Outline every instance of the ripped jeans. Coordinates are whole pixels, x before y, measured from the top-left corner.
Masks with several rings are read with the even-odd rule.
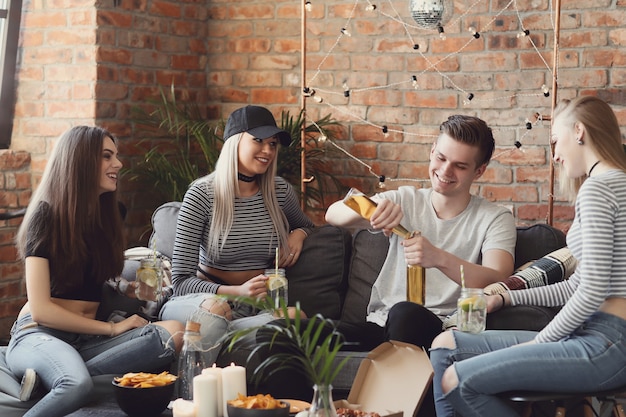
[[[190,318],[201,323],[200,330],[203,346],[205,363],[209,365],[215,363],[220,350],[223,337],[230,331],[261,326],[276,319],[271,312],[255,310],[251,305],[236,303],[231,304],[232,320],[227,319],[221,315],[212,313],[202,307],[203,302],[207,299],[219,296],[209,293],[194,293],[172,297],[166,302],[160,311],[159,320],[176,320],[184,324]],[[253,333],[248,337],[254,337]]]
[[[16,377],[21,378],[27,368],[31,368],[35,370],[43,387],[48,391],[24,416],[29,417],[42,416],[49,417],[64,416],[78,409],[89,401],[93,385],[92,376],[107,374],[121,375],[128,372],[160,372],[168,369],[175,357],[174,343],[168,331],[161,327],[153,324],[131,330],[114,337],[80,334],[53,329],[35,323],[29,313],[16,320],[11,331],[11,336],[6,355],[7,364]]]
[[[500,417],[517,416],[517,412],[504,400],[496,395],[506,391],[527,390],[557,392],[587,392],[611,389],[626,385],[626,321],[616,316],[597,311],[569,336],[556,342],[513,346],[533,339],[536,333],[527,331],[487,331],[476,335],[453,331],[456,347],[452,349],[434,348],[429,351],[435,374],[433,379],[437,416],[444,417],[460,414],[465,417],[496,416]],[[459,380],[458,385],[445,395],[441,392],[441,376],[449,365],[454,365]]]

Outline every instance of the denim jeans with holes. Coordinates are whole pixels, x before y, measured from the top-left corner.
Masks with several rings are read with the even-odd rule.
[[[551,392],[581,393],[613,389],[626,384],[626,320],[606,313],[596,312],[570,336],[556,342],[513,346],[519,343],[533,339],[535,332],[511,331],[489,331],[475,335],[454,331],[456,349],[432,348],[429,355],[435,371],[435,399],[438,417],[453,416],[455,411],[464,417],[495,416],[504,417],[517,415],[506,400],[500,399],[496,394],[508,391],[529,390]],[[460,383],[444,396],[440,388],[441,376],[451,363],[455,368]]]
[[[20,379],[27,368],[34,368],[43,387],[48,391],[24,416],[29,417],[42,416],[49,417],[64,416],[78,409],[88,401],[93,387],[92,376],[108,374],[121,375],[128,372],[160,372],[168,369],[175,357],[174,343],[168,331],[154,324],[134,329],[114,337],[80,334],[57,330],[37,325],[28,314],[21,317],[14,323],[6,356],[7,363],[13,373]]]

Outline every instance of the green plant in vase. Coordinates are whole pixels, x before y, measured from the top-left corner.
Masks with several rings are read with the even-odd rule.
[[[336,417],[336,411],[332,398],[332,383],[349,358],[345,358],[337,364],[335,360],[344,343],[343,335],[338,332],[333,321],[318,314],[303,320],[300,304],[288,308],[282,299],[278,310],[274,309],[273,302],[269,297],[259,300],[249,298],[237,297],[236,301],[247,303],[261,310],[275,311],[278,316],[283,318],[257,327],[235,330],[227,335],[227,349],[232,350],[249,334],[262,334],[256,340],[254,348],[247,359],[251,360],[258,352],[273,351],[259,363],[253,372],[252,381],[258,383],[263,378],[283,370],[293,370],[307,377],[314,389],[314,394],[308,414],[312,417]]]

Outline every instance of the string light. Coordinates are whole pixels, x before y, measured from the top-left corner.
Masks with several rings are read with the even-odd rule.
[[[428,71],[433,71],[449,82],[452,87],[465,94],[464,104],[469,105],[475,97],[473,93],[468,93],[445,73],[440,72],[438,65],[447,59],[461,53],[474,39],[468,40],[466,44],[460,46],[456,52],[452,52],[442,58],[432,61],[420,51],[420,45],[413,41],[411,33],[407,30],[408,35],[412,49],[422,57],[427,63],[423,70],[416,75],[412,75],[409,80],[383,85],[379,85],[358,89],[350,88],[344,80],[342,84],[343,92],[326,91],[320,87],[317,96],[314,89],[307,87],[303,89],[305,96],[311,97],[318,103],[322,103],[346,115],[351,118],[381,129],[386,138],[389,134],[389,129],[387,125],[377,126],[347,108],[338,107],[331,102],[325,101],[319,96],[319,92],[326,94],[342,94],[347,97],[374,90],[410,83],[415,90],[419,88],[418,78]],[[354,0],[354,7],[340,31],[337,40],[318,65],[317,71],[311,79],[311,85],[320,73],[324,63],[332,53],[334,48],[339,45],[342,36],[352,36],[348,29],[351,21],[354,17],[359,0]],[[380,188],[385,188],[385,176],[374,173],[371,167],[367,165],[335,144],[323,134],[319,127],[320,135],[317,139],[318,143],[328,143],[338,148],[352,158],[368,167],[370,173],[378,179]],[[492,20],[481,28],[483,32],[493,25],[501,14],[512,5],[515,9],[521,26],[522,21],[515,1],[511,1],[494,16]],[[417,27],[412,25],[404,23],[395,9],[393,3],[389,0],[391,8],[396,12],[396,16],[390,15],[382,10],[378,11],[379,14],[403,25],[405,29]],[[526,131],[520,135],[520,139],[515,140],[514,147],[505,152],[511,152],[522,148],[522,141],[534,125],[527,119],[525,123]],[[479,97],[475,101],[486,102],[524,96],[540,96],[540,94],[525,94],[515,93],[507,96],[484,98]],[[528,29],[523,29],[516,34],[518,38],[527,37],[531,45],[541,58],[541,53],[533,42]],[[440,40],[446,40],[446,35],[442,21],[435,26]],[[437,135],[431,135],[406,131],[397,131],[404,135],[427,136],[437,137]],[[367,11],[371,12],[379,10],[377,6],[366,0],[368,4],[364,7]],[[475,27],[468,27],[469,31],[475,39],[479,39],[481,35]],[[410,181],[427,182],[428,180],[392,178],[386,181]],[[549,97],[550,93],[547,85],[541,85],[541,92],[545,97]],[[456,20],[466,16],[478,1]],[[548,71],[552,71],[546,61],[542,59]],[[501,130],[516,130],[522,127],[515,128],[501,128]],[[307,0],[305,4],[310,11],[311,2]]]
[[[379,182],[378,187],[383,189],[386,188],[385,181],[386,178],[385,175],[380,175],[379,178]]]
[[[306,11],[310,12],[311,10],[312,12],[312,6],[311,1],[307,1],[309,0],[305,1],[305,7]]]
[[[463,103],[465,105],[469,105],[473,98],[474,98],[474,94],[473,93],[469,93],[466,97],[466,98]]]
[[[350,89],[347,83],[348,82],[344,82],[342,86],[343,86],[344,92],[344,97],[349,97],[350,95]]]
[[[440,39],[442,40],[446,40],[446,37],[445,32],[443,26],[439,25],[438,24],[437,28],[439,35]]]

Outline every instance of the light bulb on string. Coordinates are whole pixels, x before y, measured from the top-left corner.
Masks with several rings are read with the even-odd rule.
[[[412,78],[412,86],[416,89],[420,88],[419,87],[417,80],[417,76],[413,75]]]
[[[474,27],[470,27],[469,30],[470,33],[472,33],[472,36],[477,39],[480,38],[480,35]]]
[[[379,182],[378,187],[382,189],[384,189],[386,188],[385,181],[385,175],[380,175],[379,178]]]
[[[346,36],[350,37],[352,36],[350,32],[345,28],[342,28],[341,31],[342,34]]]
[[[348,82],[344,82],[342,86],[344,91],[344,97],[346,97],[346,98],[350,96],[350,89],[347,83]]]
[[[317,139],[317,142],[320,143],[325,143],[327,140],[327,136],[322,133]]]
[[[375,11],[377,7],[375,4],[368,4],[370,5],[366,6],[366,11]]]
[[[437,25],[437,31],[438,29],[439,36],[441,40],[446,40],[446,37],[445,32],[443,26],[439,25],[438,27]]]
[[[312,5],[311,1],[307,0],[305,2],[305,10],[308,12],[312,11]]]
[[[517,33],[517,38],[521,38],[524,37],[529,36],[530,32],[528,29],[526,29]]]
[[[463,102],[464,105],[469,105],[471,101],[474,97],[474,95],[473,93],[469,93],[466,97],[466,98]]]
[[[541,86],[542,92],[545,97],[549,97],[550,94],[549,89],[545,84]]]

